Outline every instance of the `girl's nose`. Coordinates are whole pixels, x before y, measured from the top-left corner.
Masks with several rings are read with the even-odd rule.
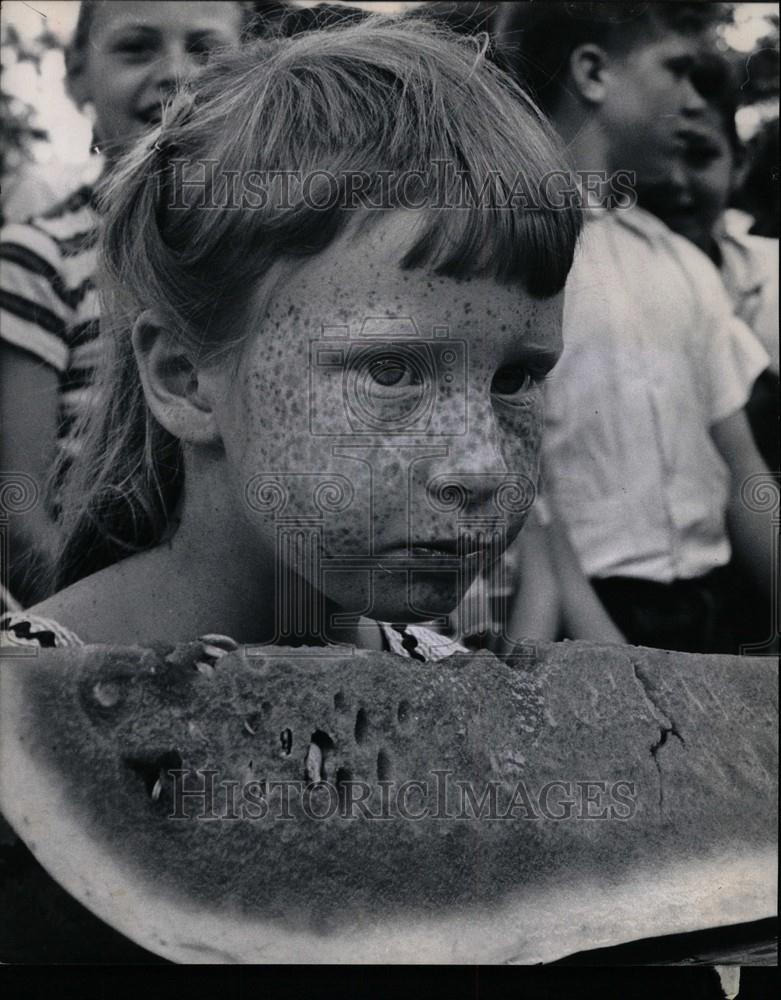
[[[470,405],[467,418],[466,434],[443,438],[448,450],[447,455],[437,462],[437,468],[430,470],[432,475],[429,481],[429,489],[439,493],[443,490],[458,501],[462,514],[488,513],[489,509],[496,514],[494,501],[497,490],[505,488],[516,470],[509,470],[500,444],[500,428],[490,405],[484,406]]]
[[[468,473],[497,475],[508,471],[501,444],[501,430],[490,400],[481,400],[471,399],[468,407],[465,434],[447,440],[452,450],[452,467]]]

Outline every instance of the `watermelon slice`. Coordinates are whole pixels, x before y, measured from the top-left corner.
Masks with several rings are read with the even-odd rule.
[[[760,920],[776,913],[776,822],[777,710],[775,665],[766,659],[689,655],[629,647],[562,643],[530,646],[503,661],[483,652],[426,664],[376,652],[270,648],[237,651],[208,666],[197,644],[173,648],[82,647],[0,660],[0,809],[42,865],[69,893],[111,926],[156,955],[182,962],[549,962],[570,954],[644,938]]]

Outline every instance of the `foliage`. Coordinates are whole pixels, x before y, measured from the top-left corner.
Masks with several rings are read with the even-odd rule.
[[[2,85],[2,79],[0,75],[0,125],[2,137],[0,148],[0,177],[4,177],[8,171],[17,169],[20,162],[31,159],[31,146],[33,142],[47,139],[47,132],[35,124],[35,109],[32,105],[9,94]],[[0,39],[3,72],[9,61],[32,63],[36,70],[40,72],[40,62],[46,51],[55,48],[62,48],[62,41],[53,33],[45,29],[32,40],[24,40],[14,26],[3,21]]]
[[[748,53],[738,52],[727,48],[725,53],[732,63],[740,90],[739,101],[741,105],[749,105],[779,98],[779,14],[774,11],[764,15],[769,31],[756,42],[752,51]]]

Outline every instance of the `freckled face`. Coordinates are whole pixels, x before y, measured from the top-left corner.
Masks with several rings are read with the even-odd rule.
[[[348,233],[323,253],[296,266],[278,287],[247,341],[218,417],[225,446],[230,490],[238,499],[234,530],[245,532],[248,550],[267,567],[275,554],[347,611],[385,620],[424,621],[454,608],[484,559],[493,557],[520,530],[536,485],[542,420],[542,380],[560,355],[562,296],[536,301],[518,286],[502,286],[489,279],[457,280],[398,267],[413,238],[414,214],[393,213],[360,234]]]

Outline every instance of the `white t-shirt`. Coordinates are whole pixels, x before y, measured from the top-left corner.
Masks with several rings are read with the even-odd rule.
[[[779,375],[779,240],[750,234],[748,230],[753,222],[752,217],[731,208],[724,213],[717,239],[722,256],[721,275],[735,312],[751,329],[770,356],[770,369]]]
[[[563,357],[552,373],[547,388],[546,434],[543,442],[545,485],[566,525],[587,576],[625,576],[663,582],[700,576],[730,559],[725,519],[729,485],[729,471],[711,439],[709,428],[744,407],[756,378],[768,365],[768,355],[751,331],[734,314],[719,273],[705,255],[647,212],[635,209],[591,213],[566,289]]]

